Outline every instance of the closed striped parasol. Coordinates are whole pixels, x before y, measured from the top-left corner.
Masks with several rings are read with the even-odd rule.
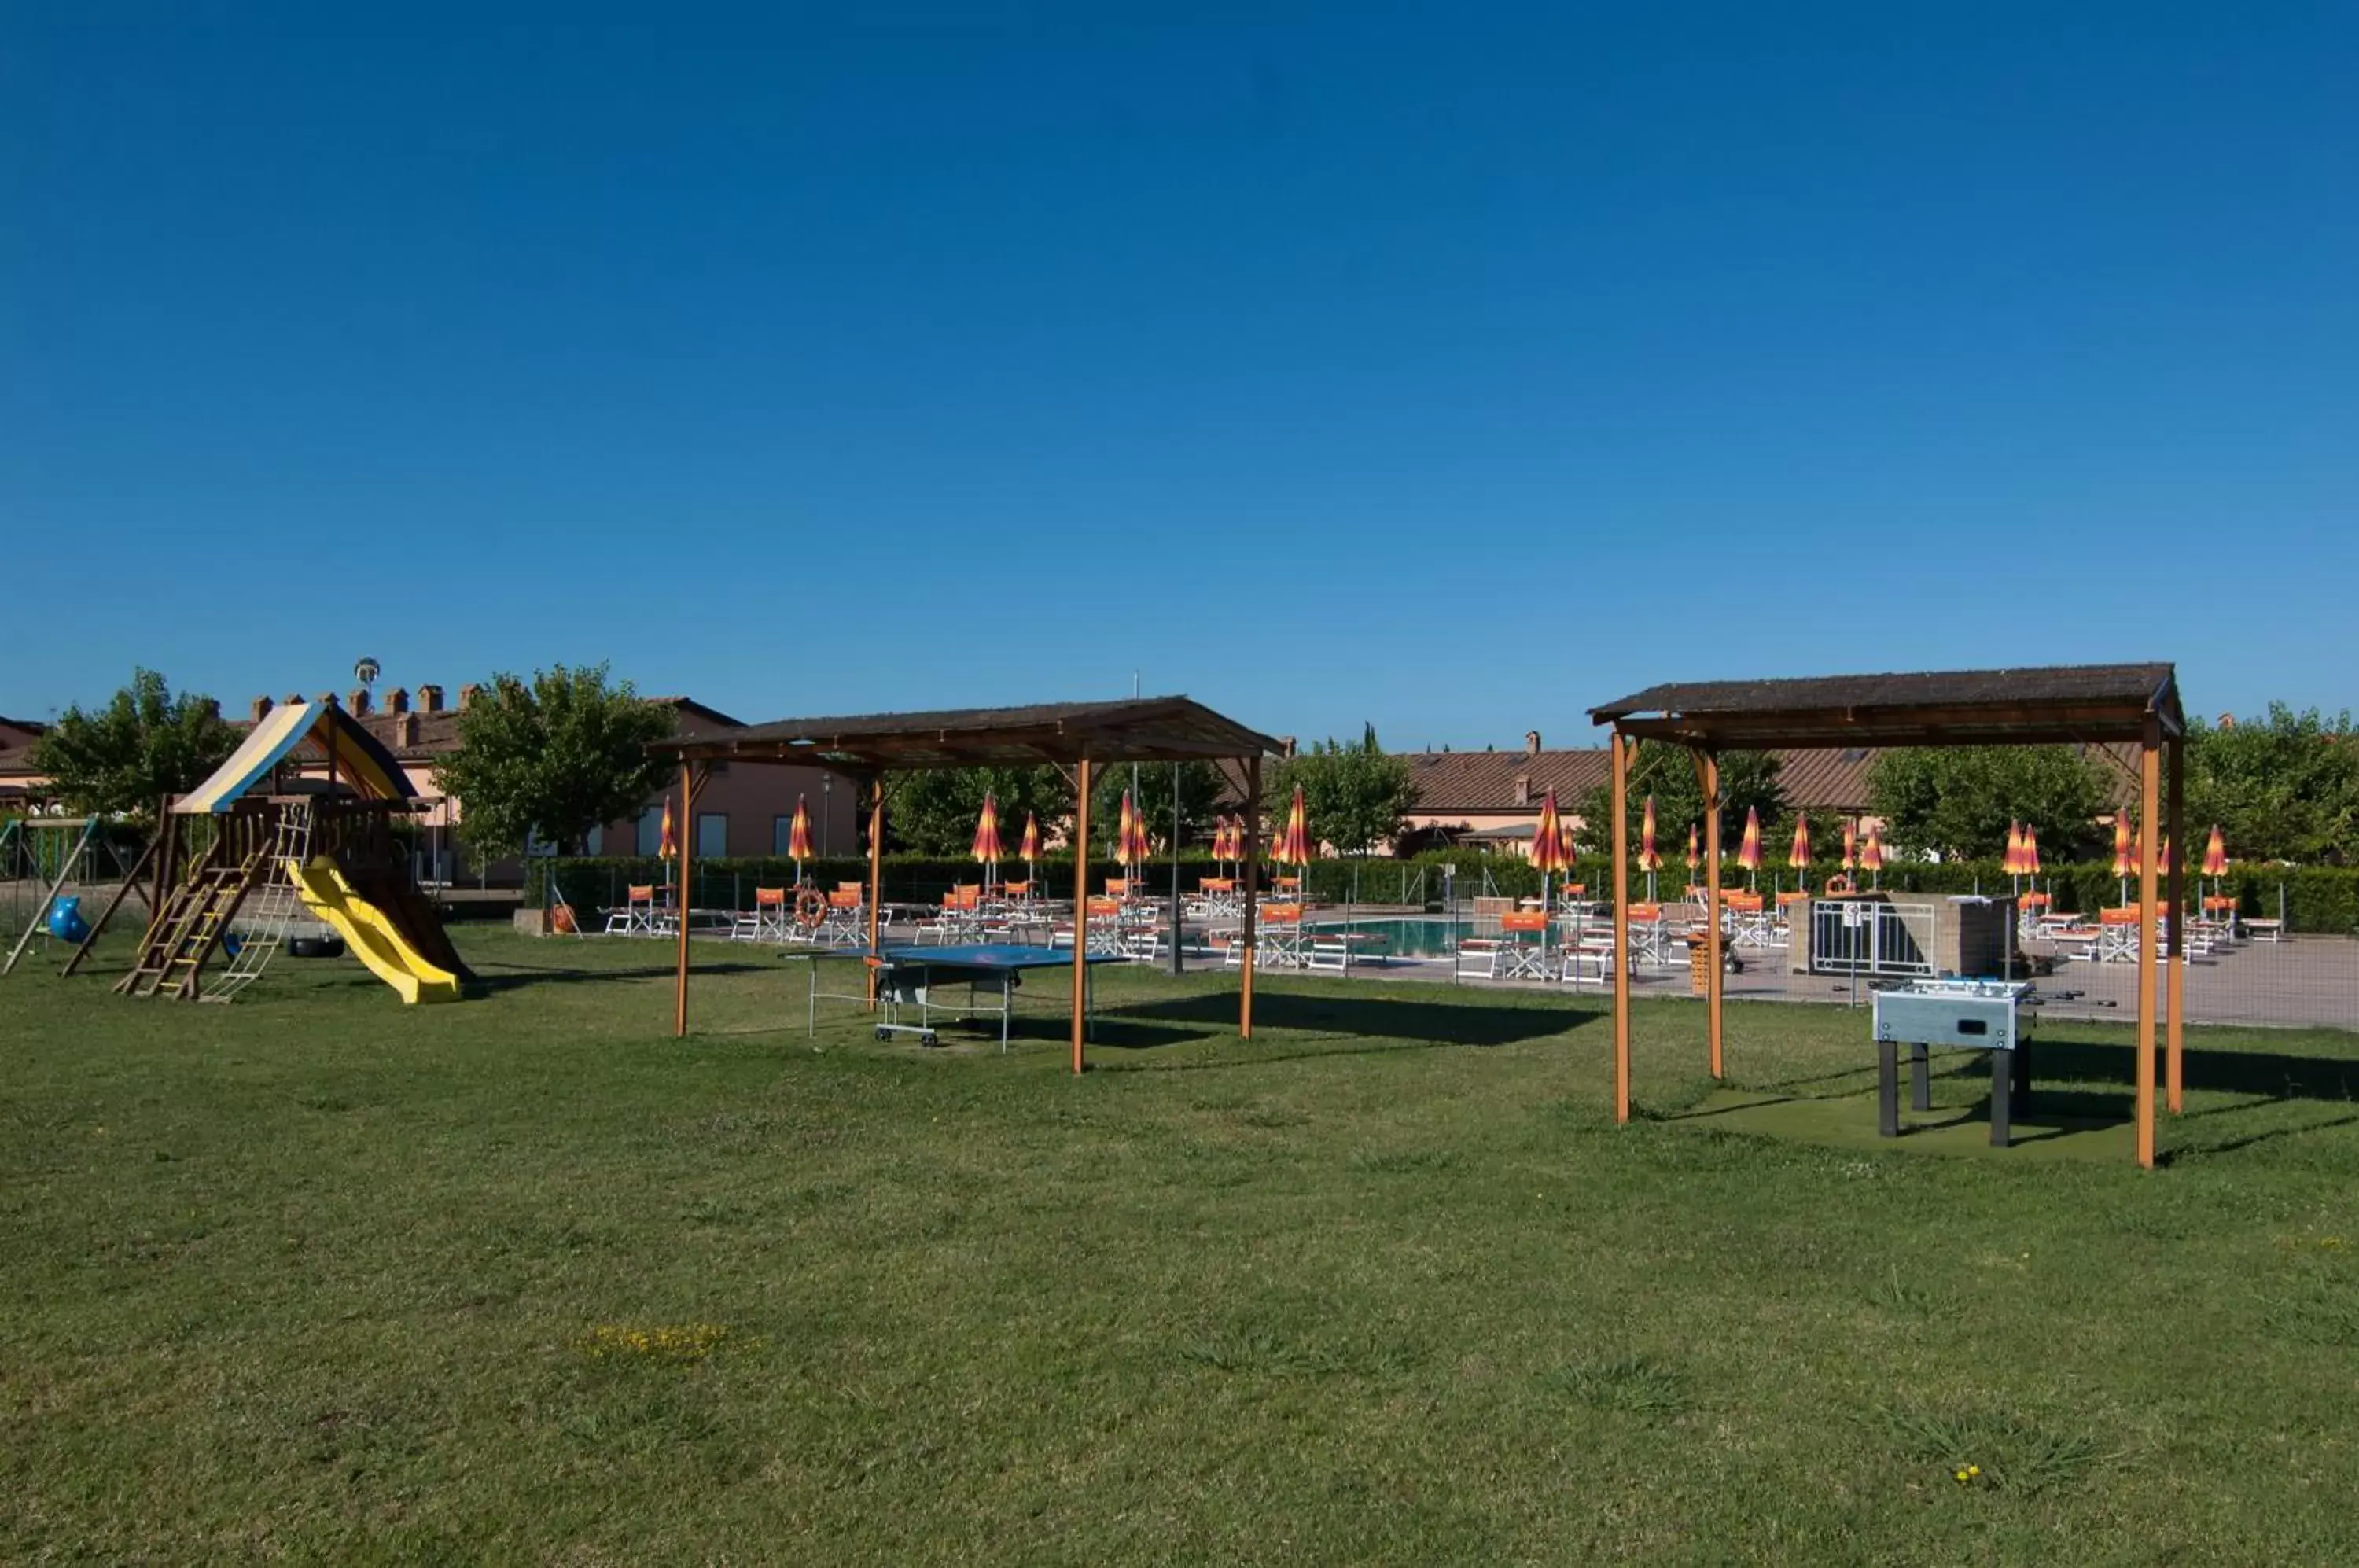
[[[789,825],[788,854],[796,866],[796,879],[799,886],[803,880],[802,863],[812,856],[806,796],[799,794],[797,806]]]
[[[1747,818],[1741,840],[1737,858],[1737,865],[1753,877],[1757,885],[1757,873],[1762,861],[1762,829],[1756,808],[1748,807]]]
[[[995,795],[986,791],[972,848],[973,857],[984,867],[984,885],[988,889],[997,879],[997,865],[1003,854]]]

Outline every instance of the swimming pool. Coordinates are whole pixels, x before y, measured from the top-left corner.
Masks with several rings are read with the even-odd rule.
[[[1321,922],[1314,929],[1321,931],[1345,931],[1365,932],[1382,938],[1384,953],[1396,958],[1449,958],[1454,952],[1457,940],[1470,931],[1472,922],[1443,918],[1398,917]]]

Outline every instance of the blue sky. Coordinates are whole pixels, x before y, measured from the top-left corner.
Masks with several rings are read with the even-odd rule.
[[[2359,445],[2359,15],[2351,6],[1343,7],[56,5],[11,6],[0,49],[0,524],[7,611],[0,713],[102,700],[136,662],[225,698],[342,684],[365,653],[398,685],[605,658],[646,691],[685,691],[750,717],[1180,689],[1276,734],[1378,733],[1394,746],[1588,741],[1584,707],[1656,680],[2115,659],[2175,658],[2193,708],[2355,704],[2351,576]]]

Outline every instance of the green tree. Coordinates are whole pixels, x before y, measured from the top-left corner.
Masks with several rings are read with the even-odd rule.
[[[2039,831],[2043,858],[2060,860],[2092,854],[2101,834],[2094,819],[2110,810],[2113,799],[2100,764],[2071,746],[1894,748],[1879,754],[1869,773],[1869,809],[1886,822],[1889,841],[1901,851],[1931,851],[1948,858],[1997,859],[2005,849],[2010,822],[2026,822]]]
[[[950,859],[970,854],[985,792],[995,798],[1006,865],[1015,863],[1027,812],[1037,813],[1044,838],[1058,832],[1071,813],[1071,789],[1060,770],[1051,765],[927,770],[888,778],[886,815],[886,847]]]
[[[669,776],[669,766],[647,756],[647,746],[672,736],[677,717],[668,706],[639,698],[628,681],[610,685],[607,665],[536,670],[528,682],[507,672],[495,675],[476,702],[458,714],[458,746],[435,770],[440,788],[461,801],[461,834],[480,855],[520,854],[535,835],[568,853],[577,853],[593,827],[636,817]]]
[[[1628,802],[1628,834],[1633,855],[1637,852],[1645,799],[1651,794],[1657,802],[1658,847],[1667,866],[1681,863],[1690,827],[1702,828],[1702,793],[1692,756],[1685,747],[1653,740],[1640,740],[1632,766]],[[1772,858],[1771,841],[1780,823],[1789,823],[1787,798],[1778,777],[1781,762],[1774,753],[1732,750],[1720,756],[1723,849],[1734,856],[1748,810],[1758,811],[1764,826],[1766,864]],[[1582,822],[1577,836],[1584,851],[1610,854],[1612,827],[1611,782],[1585,794],[1573,808]],[[1782,865],[1783,852],[1778,850],[1773,858]]]
[[[1227,781],[1215,764],[1199,761],[1179,764],[1179,841],[1182,847],[1209,833]],[[1168,855],[1174,838],[1173,763],[1139,764],[1137,806],[1146,818],[1148,835],[1158,855]],[[1132,788],[1133,769],[1129,765],[1111,765],[1097,770],[1093,785],[1092,817],[1093,855],[1104,858],[1113,843],[1123,793]]]
[[[2272,703],[2265,714],[2221,728],[2195,723],[2188,733],[2185,833],[2197,854],[2212,824],[2220,824],[2230,854],[2235,858],[2333,864],[2359,863],[2359,741],[2347,711],[2326,720],[2314,709],[2298,713],[2284,703]]]
[[[143,820],[153,815],[159,795],[190,790],[223,762],[238,744],[238,733],[221,718],[217,702],[198,693],[173,694],[161,673],[136,668],[129,684],[95,713],[72,706],[34,744],[30,764],[53,780],[59,793],[73,810],[92,814],[122,814]]]
[[[1304,794],[1306,821],[1310,836],[1346,855],[1364,854],[1377,844],[1397,838],[1417,795],[1407,760],[1384,753],[1370,724],[1357,745],[1342,744],[1332,738],[1277,765],[1267,775],[1265,808],[1273,827],[1282,826],[1293,789],[1299,785]]]

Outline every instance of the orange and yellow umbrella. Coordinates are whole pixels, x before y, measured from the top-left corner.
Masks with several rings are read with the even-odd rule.
[[[1312,857],[1303,793],[1298,785],[1293,792],[1286,822],[1273,846],[1272,857],[1277,864],[1306,867]]]
[[[1701,844],[1700,825],[1691,822],[1687,848],[1686,862],[1692,881],[1695,873],[1702,866],[1703,857]]]
[[[678,837],[670,797],[667,795],[664,801],[662,816],[660,820],[658,857],[667,860],[677,858],[679,854]]]
[[[1854,819],[1844,818],[1843,826],[1841,869],[1847,874],[1858,867],[1858,847],[1857,824]]]
[[[1807,871],[1811,860],[1812,846],[1807,815],[1798,812],[1793,841],[1789,850],[1788,866],[1799,871]]]
[[[1750,873],[1757,873],[1762,858],[1762,830],[1756,808],[1749,807],[1737,856],[1737,866]]]
[[[2116,814],[2114,836],[2113,869],[2117,877],[2125,877],[2136,874],[2137,867],[2132,825],[2125,811]]]
[[[1880,886],[1880,873],[1885,858],[1879,826],[1871,827],[1861,848],[1859,859],[1861,869],[1876,875]]]
[[[2201,864],[2201,875],[2214,878],[2223,877],[2229,866],[2222,829],[2215,823],[2212,828]]]
[[[799,882],[801,876],[801,862],[812,857],[810,825],[806,797],[799,794],[797,807],[789,825],[788,855],[797,864]]]
[[[1135,810],[1130,791],[1125,790],[1123,794],[1114,848],[1114,858],[1127,868],[1136,868],[1148,857],[1143,818]]]
[[[1555,873],[1564,871],[1570,864],[1562,825],[1558,811],[1554,790],[1550,789],[1546,795],[1529,853],[1530,863],[1543,873],[1544,878]]]
[[[1639,868],[1652,874],[1661,866],[1661,856],[1658,851],[1656,800],[1650,793],[1646,799],[1643,811],[1639,861]]]
[[[2033,877],[2039,876],[2042,869],[2035,828],[2027,822],[2022,831],[2021,862],[2023,875]]]
[[[1038,859],[1039,852],[1039,834],[1036,813],[1027,811],[1027,821],[1019,847],[1019,855],[1027,865],[1027,877],[1031,864]]]
[[[2002,872],[2012,877],[2022,875],[2022,830],[2020,824],[2011,821],[2008,827],[2002,864]]]
[[[985,867],[985,886],[993,880],[992,874],[1002,855],[1002,847],[995,796],[987,790],[973,844],[973,857]]]
[[[1143,811],[1134,811],[1131,822],[1131,846],[1130,864],[1134,866],[1141,866],[1151,856],[1152,850]]]

